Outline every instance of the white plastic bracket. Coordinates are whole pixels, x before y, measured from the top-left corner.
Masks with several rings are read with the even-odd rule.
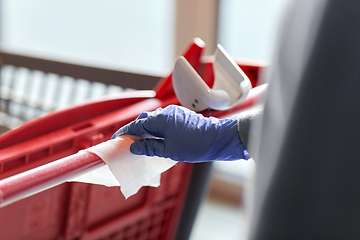
[[[172,78],[174,90],[181,104],[189,109],[197,111],[202,111],[206,109],[225,110],[230,108],[236,105],[244,99],[252,88],[250,80],[236,63],[223,48],[221,45],[218,45],[215,54],[215,59],[213,64],[213,68],[215,80],[212,89],[208,87],[208,86],[187,60],[183,57],[178,58],[175,64]]]

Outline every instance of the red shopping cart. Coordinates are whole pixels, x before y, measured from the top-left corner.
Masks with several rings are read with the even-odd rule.
[[[68,176],[80,173],[87,169],[104,164],[96,155],[86,156],[73,155],[80,150],[107,140],[120,127],[136,118],[142,111],[149,111],[172,104],[179,104],[172,88],[170,75],[160,81],[153,91],[139,91],[122,93],[115,97],[106,97],[100,100],[92,101],[54,112],[26,123],[20,127],[0,136],[0,197],[1,205],[11,204],[0,209],[0,229],[2,238],[9,239],[172,239],[188,233],[191,228],[198,205],[202,195],[210,168],[210,164],[188,164],[180,163],[162,174],[161,186],[157,188],[145,187],[126,201],[117,187],[108,187],[83,183],[64,183]],[[213,80],[211,60],[204,62],[200,62],[203,46],[193,42],[184,55],[196,70],[201,68],[202,78],[211,86]],[[208,111],[203,114],[219,117],[227,116],[252,106],[259,96],[253,96],[232,109],[224,111]],[[261,65],[240,65],[252,81],[255,87]]]

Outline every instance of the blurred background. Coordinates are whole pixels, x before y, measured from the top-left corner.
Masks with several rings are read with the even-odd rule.
[[[233,58],[251,61],[271,62],[278,29],[286,4],[290,0],[193,0],[135,0],[131,1],[117,0],[58,0],[54,1],[36,0],[1,0],[0,25],[0,48],[3,52],[88,66],[160,77],[165,76],[171,72],[175,58],[183,51],[192,38],[199,37],[207,44],[206,55],[212,55],[219,42]],[[215,162],[208,194],[199,212],[191,239],[244,239],[246,222],[244,215],[242,196],[244,191],[244,185],[254,166],[252,159],[247,162],[241,160],[233,162]],[[14,67],[3,65],[1,69],[1,96],[8,96],[7,89],[11,86],[15,91],[12,95],[30,94],[29,89],[36,91],[36,86],[28,85],[22,76],[28,74],[23,68],[17,74],[18,81],[11,84],[9,79],[13,78]],[[5,131],[21,124],[29,119],[45,113],[46,110],[29,113],[27,118],[10,117],[0,112],[0,124]],[[59,97],[57,105],[48,111],[75,103],[83,101],[81,89],[86,88],[86,83],[79,82],[77,92],[73,102],[66,101]],[[33,84],[41,85],[40,73],[34,73]],[[94,89],[88,97],[95,98],[105,93]],[[133,90],[114,87],[106,93]],[[22,111],[20,104],[9,106],[15,111]],[[51,97],[52,92],[44,94],[45,102]],[[1,101],[1,109],[10,108]],[[65,78],[62,82],[72,82]],[[95,89],[102,89],[101,84]]]

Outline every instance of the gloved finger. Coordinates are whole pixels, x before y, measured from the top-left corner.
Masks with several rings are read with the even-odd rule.
[[[113,135],[111,139],[113,139],[121,135],[135,135],[139,136],[144,135],[149,135],[160,138],[164,138],[163,129],[158,126],[162,126],[158,120],[153,118],[149,118],[149,115],[152,114],[156,115],[158,110],[161,111],[161,109],[156,110],[156,111],[142,114],[138,117],[142,117],[139,119],[137,119],[132,122],[129,123],[117,130]],[[147,115],[146,117],[144,116]]]
[[[148,117],[148,113],[146,112],[142,112],[136,119],[136,120],[141,119]]]
[[[111,138],[112,139],[114,139],[119,136],[124,135],[136,135],[140,136],[144,134],[149,134],[146,130],[142,128],[142,123],[140,123],[144,121],[144,119],[138,119],[140,120],[135,120],[125,125],[116,131]]]
[[[137,118],[137,120],[140,119],[146,118],[150,116],[155,116],[159,114],[163,109],[161,107],[155,110],[150,112],[144,112],[140,114]]]
[[[157,156],[162,157],[171,158],[166,150],[166,145],[163,139],[158,139],[146,138],[148,139],[144,139],[136,141],[130,146],[130,149],[131,153],[138,155]]]
[[[145,129],[142,125],[143,125],[145,121],[140,121],[140,122],[137,120],[144,120],[148,118],[150,116],[155,116],[161,112],[163,108],[159,108],[154,111],[148,112],[142,112],[134,121],[127,124],[116,131],[110,139],[114,139],[119,136],[127,134],[130,135],[143,135],[148,134],[152,135],[150,132]],[[158,137],[162,137],[164,136],[159,136],[159,134],[155,134],[154,136]],[[146,124],[149,125],[149,124],[150,123]]]
[[[136,120],[126,125],[123,131],[126,131],[128,134],[133,135],[139,135],[137,136],[146,135],[151,135],[157,137],[164,137],[162,136],[158,136],[161,135],[157,133],[158,128],[157,127],[156,120],[145,118],[146,119],[142,119]]]
[[[112,135],[111,139],[114,139],[122,134],[120,134],[120,129],[119,129]]]
[[[127,124],[120,128],[112,135],[111,139],[114,139],[119,136],[124,135],[133,135],[135,134],[131,134],[130,131],[129,125],[132,123],[128,123],[130,124]]]

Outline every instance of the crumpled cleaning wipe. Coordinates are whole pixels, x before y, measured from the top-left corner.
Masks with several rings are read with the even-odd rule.
[[[141,155],[135,155],[130,152],[130,145],[136,140],[141,138],[127,135],[124,135],[117,138],[102,143],[82,151],[89,151],[94,153],[100,157],[107,165],[106,165],[83,175],[70,180],[70,181],[74,181],[98,184],[108,186],[120,186],[121,191],[126,198],[127,198],[137,193],[142,186],[149,186],[156,187],[160,186],[160,175],[176,164],[177,162],[168,158],[152,157]]]

